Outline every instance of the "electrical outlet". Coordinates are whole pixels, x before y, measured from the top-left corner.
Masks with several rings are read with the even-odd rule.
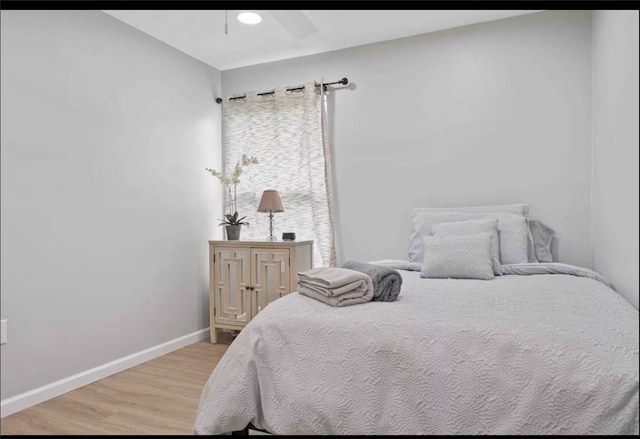
[[[4,344],[7,343],[7,321],[8,320],[4,319],[0,321],[0,344]]]

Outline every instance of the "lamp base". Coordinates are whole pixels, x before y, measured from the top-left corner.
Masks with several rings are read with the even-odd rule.
[[[265,241],[272,242],[277,242],[278,240],[276,236],[267,236],[265,239]]]
[[[273,232],[273,216],[274,216],[272,211],[269,211],[269,228],[270,234],[266,239],[266,241],[273,242],[277,241],[277,239]]]

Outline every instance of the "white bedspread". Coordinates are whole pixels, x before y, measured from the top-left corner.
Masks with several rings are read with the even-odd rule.
[[[560,274],[502,276],[489,281],[437,279],[421,279],[418,272],[403,271],[403,289],[396,302],[371,302],[337,309],[294,292],[274,302],[258,314],[236,338],[211,375],[203,391],[194,427],[195,434],[218,434],[242,429],[249,423],[277,434],[638,434],[639,412],[639,312],[610,288],[591,278]]]

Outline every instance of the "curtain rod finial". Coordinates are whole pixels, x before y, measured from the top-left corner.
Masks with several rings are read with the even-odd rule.
[[[216,103],[221,104],[222,102],[222,98],[219,97],[215,99]]]

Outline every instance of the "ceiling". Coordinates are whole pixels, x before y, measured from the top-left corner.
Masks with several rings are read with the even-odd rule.
[[[220,70],[224,70],[345,48],[483,22],[536,12],[532,10],[349,10],[257,11],[262,17],[262,23],[255,25],[246,25],[239,22],[236,18],[240,10],[228,10],[228,34],[225,36],[225,10],[108,10],[104,12],[152,36],[181,51]]]

